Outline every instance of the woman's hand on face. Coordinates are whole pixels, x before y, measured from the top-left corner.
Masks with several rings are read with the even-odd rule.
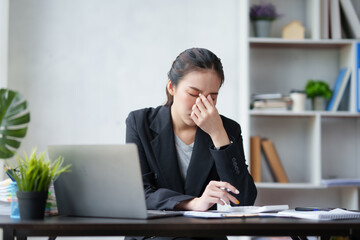
[[[210,136],[212,132],[219,131],[219,128],[223,127],[222,126],[222,122],[220,116],[210,95],[209,94],[206,98],[204,95],[200,94],[196,101],[194,105],[193,104],[191,116],[196,125],[200,127],[203,131],[207,132]]]
[[[197,126],[201,128],[204,131],[209,134],[213,141],[215,147],[220,147],[226,145],[230,143],[229,139],[225,130],[220,116],[216,108],[211,95],[205,96],[200,93],[192,109],[191,117]]]
[[[235,187],[230,184],[226,182],[216,181],[210,181],[206,188],[201,197],[192,199],[187,205],[186,209],[189,210],[201,211],[205,211],[212,207],[215,204],[219,204],[221,205],[230,204],[231,201],[235,204],[239,204],[239,201],[232,195],[229,193],[231,192],[235,194],[239,194],[239,191]]]

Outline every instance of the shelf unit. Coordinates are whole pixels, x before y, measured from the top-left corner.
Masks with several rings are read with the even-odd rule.
[[[359,71],[356,67],[356,48],[357,40],[351,39],[320,39],[320,0],[271,0],[280,13],[286,13],[281,19],[273,22],[272,30],[269,38],[257,38],[253,36],[251,24],[248,18],[241,18],[241,31],[246,37],[239,37],[246,42],[240,45],[240,63],[244,63],[241,67],[239,88],[248,99],[240,103],[240,113],[247,117],[241,117],[245,149],[248,157],[250,136],[259,136],[273,140],[277,151],[289,179],[290,183],[274,183],[264,159],[262,159],[262,182],[257,184],[259,194],[255,204],[259,205],[278,204],[289,204],[291,208],[300,205],[325,205],[329,207],[343,207],[353,209],[359,209],[359,190],[357,186],[324,187],[321,183],[321,179],[336,178],[360,178],[360,115],[356,110],[356,74],[352,74],[350,81],[349,107],[343,111],[332,112],[324,111],[312,111],[308,110],[303,112],[279,111],[257,111],[249,109],[250,95],[256,93],[270,93],[277,92],[288,95],[292,89],[303,90],[308,79],[320,79],[328,82],[333,88],[339,70],[345,67],[351,68],[352,73]],[[281,39],[281,27],[293,20],[300,20],[306,29],[306,35],[304,40],[287,40]],[[260,2],[259,0],[248,0],[240,3],[239,10],[247,16],[251,5]],[[308,100],[306,109],[310,109],[310,101]],[[245,90],[241,89],[244,85]]]

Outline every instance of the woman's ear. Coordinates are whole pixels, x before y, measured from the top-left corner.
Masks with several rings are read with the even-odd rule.
[[[171,96],[174,96],[174,92],[175,92],[173,84],[172,84],[170,79],[169,78],[167,85],[167,89],[168,91]]]

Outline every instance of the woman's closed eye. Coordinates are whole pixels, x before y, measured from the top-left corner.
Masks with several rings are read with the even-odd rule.
[[[192,93],[188,92],[189,95],[193,97],[199,97],[199,94],[197,93]]]

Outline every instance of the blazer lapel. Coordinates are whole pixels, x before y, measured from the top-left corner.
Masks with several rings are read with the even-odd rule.
[[[164,177],[166,181],[173,190],[184,194],[183,180],[179,169],[175,144],[174,138],[174,134],[170,112],[170,107],[162,107],[159,111],[157,115],[149,127],[157,134],[151,142],[152,147],[158,166],[159,170]]]
[[[196,134],[194,147],[189,166],[187,173],[187,176],[185,182],[185,194],[195,196],[199,196],[202,194],[203,188],[206,183],[208,176],[214,164],[214,161],[209,150],[212,144],[212,141],[209,135],[203,131],[198,127]]]

